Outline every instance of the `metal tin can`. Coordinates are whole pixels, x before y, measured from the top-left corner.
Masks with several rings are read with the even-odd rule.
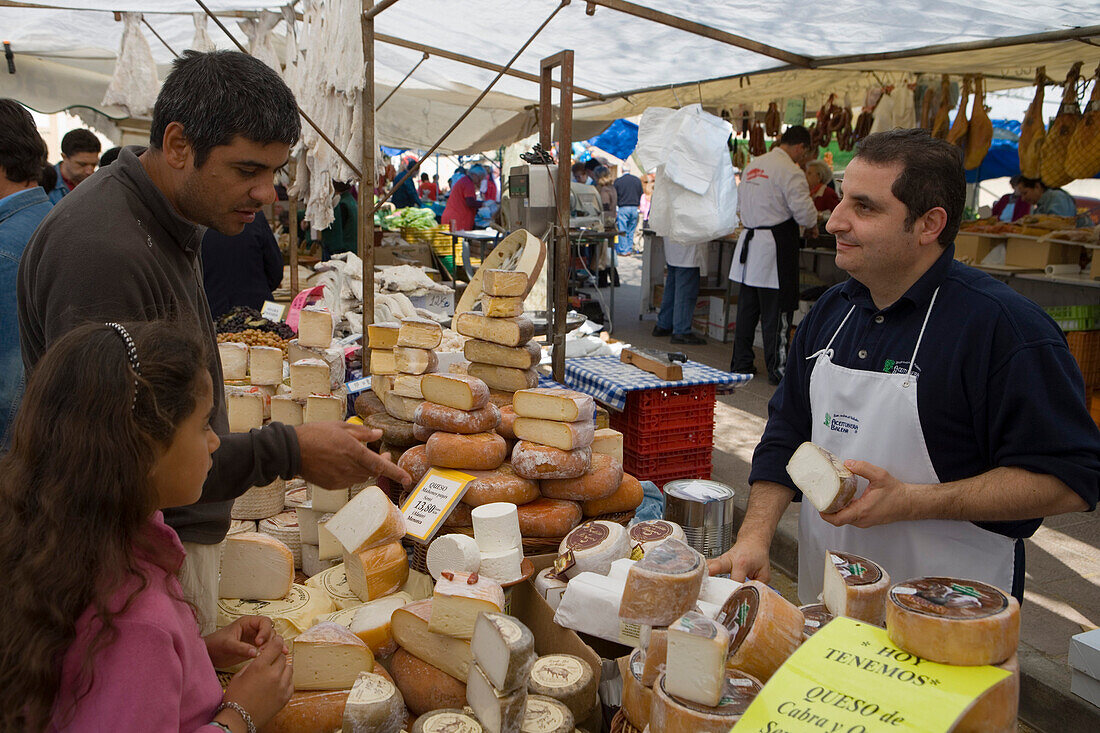
[[[702,479],[679,479],[664,484],[665,504],[664,518],[680,525],[684,532],[687,543],[708,559],[717,557],[733,545],[735,516],[735,492],[731,487],[715,481]]]

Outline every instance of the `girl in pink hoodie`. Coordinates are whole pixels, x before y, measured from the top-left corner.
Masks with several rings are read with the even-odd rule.
[[[205,346],[178,323],[153,322],[129,324],[88,324],[58,339],[36,367],[14,425],[11,451],[0,462],[0,561],[8,580],[8,595],[0,614],[0,730],[97,731],[188,731],[252,733],[282,708],[292,693],[292,675],[284,644],[265,617],[246,617],[204,638],[176,577],[185,553],[176,535],[163,521],[160,509],[196,502],[219,440],[209,425],[213,391]],[[223,692],[213,668],[251,660]]]

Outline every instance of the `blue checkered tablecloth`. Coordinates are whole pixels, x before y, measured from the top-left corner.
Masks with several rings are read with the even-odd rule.
[[[710,367],[690,360],[682,364],[683,380],[667,381],[637,367],[621,362],[618,357],[608,356],[586,357],[566,359],[564,380],[567,387],[591,395],[597,400],[616,410],[624,410],[626,403],[626,395],[629,391],[714,384],[720,389],[725,388],[731,389],[750,380],[752,375],[735,374]]]

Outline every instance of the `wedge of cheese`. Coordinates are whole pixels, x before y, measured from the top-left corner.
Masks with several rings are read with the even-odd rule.
[[[392,543],[353,553],[346,552],[344,556],[344,568],[349,589],[363,602],[376,600],[399,590],[409,578],[409,568],[407,554],[400,542]]]
[[[538,385],[538,372],[533,369],[524,370],[479,363],[471,363],[467,370],[469,374],[482,380],[492,389],[508,392],[534,387]]]
[[[513,425],[514,433],[519,440],[524,440],[568,451],[590,446],[594,437],[595,427],[591,420],[580,420],[573,422],[563,422],[552,420],[517,416]]]
[[[439,346],[442,340],[442,328],[439,323],[423,318],[402,319],[396,346],[409,347],[428,350],[435,349]]]
[[[248,365],[249,349],[248,345],[238,342],[223,342],[218,344],[218,352],[222,370],[223,380],[229,381],[244,380],[248,375]]]
[[[438,366],[438,358],[434,350],[402,346],[398,346],[393,349],[397,371],[403,374],[421,374],[434,371]]]
[[[665,688],[668,693],[681,699],[712,707],[719,705],[723,691],[725,679],[725,664],[730,638],[729,631],[724,626],[696,611],[689,611],[668,626],[667,639],[666,672],[667,676]]]
[[[349,630],[370,646],[376,657],[388,657],[397,647],[392,634],[391,621],[393,612],[413,601],[410,596],[402,591],[364,604],[357,607],[350,622]]]
[[[314,307],[308,307],[300,310],[298,326],[298,343],[304,347],[312,347],[325,348],[329,347],[332,341],[334,326],[333,314],[325,309]]]
[[[370,672],[374,667],[374,657],[369,647],[345,627],[330,621],[324,621],[303,632],[295,639],[293,663],[294,688],[298,690],[350,689],[362,672]]]
[[[575,391],[557,388],[536,388],[519,391],[513,396],[513,406],[517,416],[522,417],[570,423],[583,420],[591,422],[595,413],[595,404],[592,397]]]
[[[331,394],[331,373],[329,365],[319,359],[303,359],[290,364],[290,376],[291,398],[304,402],[311,394]]]
[[[471,667],[466,692],[467,703],[483,726],[489,733],[520,733],[525,711],[528,691],[526,687],[522,686],[507,692],[495,689],[476,661]]]
[[[470,411],[481,409],[489,403],[489,389],[482,380],[466,375],[445,373],[423,375],[420,386],[424,399],[430,402],[459,410]]]
[[[401,324],[396,322],[383,322],[368,325],[368,347],[373,350],[378,349],[391,350],[397,345]]]
[[[884,569],[872,561],[853,554],[830,550],[825,552],[825,564],[822,599],[825,605],[834,616],[845,616],[882,627],[885,621],[886,596],[890,586],[890,578]]]
[[[284,598],[290,591],[294,577],[294,561],[292,552],[286,545],[273,537],[257,532],[242,532],[226,538],[222,553],[222,562],[218,593],[220,598],[233,598],[257,600],[275,600]]]
[[[481,299],[482,313],[487,316],[492,317],[514,317],[522,315],[524,311],[524,299],[518,296],[510,297],[483,295]]]
[[[393,504],[383,491],[375,485],[364,489],[336,512],[334,517],[325,524],[327,528],[349,553],[356,553],[381,545],[399,541],[405,534],[404,518],[399,508]]]
[[[478,339],[471,339],[465,342],[463,351],[465,357],[468,361],[526,370],[533,368],[540,363],[542,356],[542,350],[538,343],[531,341],[516,347],[510,347]]]
[[[536,660],[533,634],[523,623],[513,617],[500,613],[487,612],[477,615],[470,648],[474,659],[494,688],[500,691],[510,691],[520,687],[526,687],[530,672]]]
[[[250,346],[249,351],[249,380],[252,385],[277,385],[283,383],[283,352],[281,348],[266,346]]]
[[[529,276],[525,272],[500,269],[487,269],[482,274],[482,290],[486,295],[498,297],[518,297],[527,295],[529,281]]]
[[[804,442],[796,450],[787,464],[787,471],[794,483],[820,513],[835,513],[844,507],[854,498],[857,488],[857,477],[844,467],[843,462],[830,452],[810,442]]]
[[[461,639],[468,639],[472,637],[477,616],[480,612],[501,612],[505,604],[503,589],[497,582],[474,573],[454,573],[447,571],[442,573],[435,585],[432,610],[427,630]]]
[[[387,413],[391,416],[401,421],[410,422],[414,421],[417,409],[424,400],[401,396],[395,391],[389,391],[384,395],[383,400]]]
[[[595,453],[605,454],[615,458],[621,463],[623,460],[623,450],[624,442],[622,433],[616,430],[609,428],[600,428],[595,431],[593,441],[591,445],[592,451]]]
[[[303,424],[304,418],[304,405],[300,402],[293,399],[291,395],[276,395],[271,398],[271,422],[279,422],[291,426]]]
[[[433,598],[412,602],[392,612],[391,629],[394,639],[400,647],[421,660],[430,660],[433,665],[449,675],[463,682],[467,680],[470,665],[472,661],[471,645],[469,641],[430,631],[428,627],[433,607]]]
[[[320,395],[314,394],[308,396],[303,416],[303,423],[343,421],[346,413],[347,403],[344,397],[329,395]]]
[[[234,433],[243,433],[263,427],[264,411],[264,398],[262,393],[249,391],[232,391],[226,396],[229,430]]]
[[[492,318],[476,312],[468,311],[457,315],[455,321],[455,329],[462,335],[510,347],[517,347],[530,341],[534,334],[533,322],[525,316],[520,316],[512,318]]]
[[[424,375],[418,374],[400,374],[395,377],[392,393],[402,397],[415,399],[419,401],[424,400],[421,384]]]

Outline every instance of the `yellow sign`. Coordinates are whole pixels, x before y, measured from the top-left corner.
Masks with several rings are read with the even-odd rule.
[[[868,733],[887,731],[898,733],[946,733],[979,696],[1010,673],[993,666],[964,667],[941,664],[917,657],[896,648],[883,629],[839,616],[805,641],[768,682],[733,730],[737,733]]]
[[[406,535],[422,543],[430,542],[442,524],[458,504],[464,494],[469,482],[474,481],[474,476],[450,469],[432,468],[424,476],[402,505],[401,510],[406,522]]]

